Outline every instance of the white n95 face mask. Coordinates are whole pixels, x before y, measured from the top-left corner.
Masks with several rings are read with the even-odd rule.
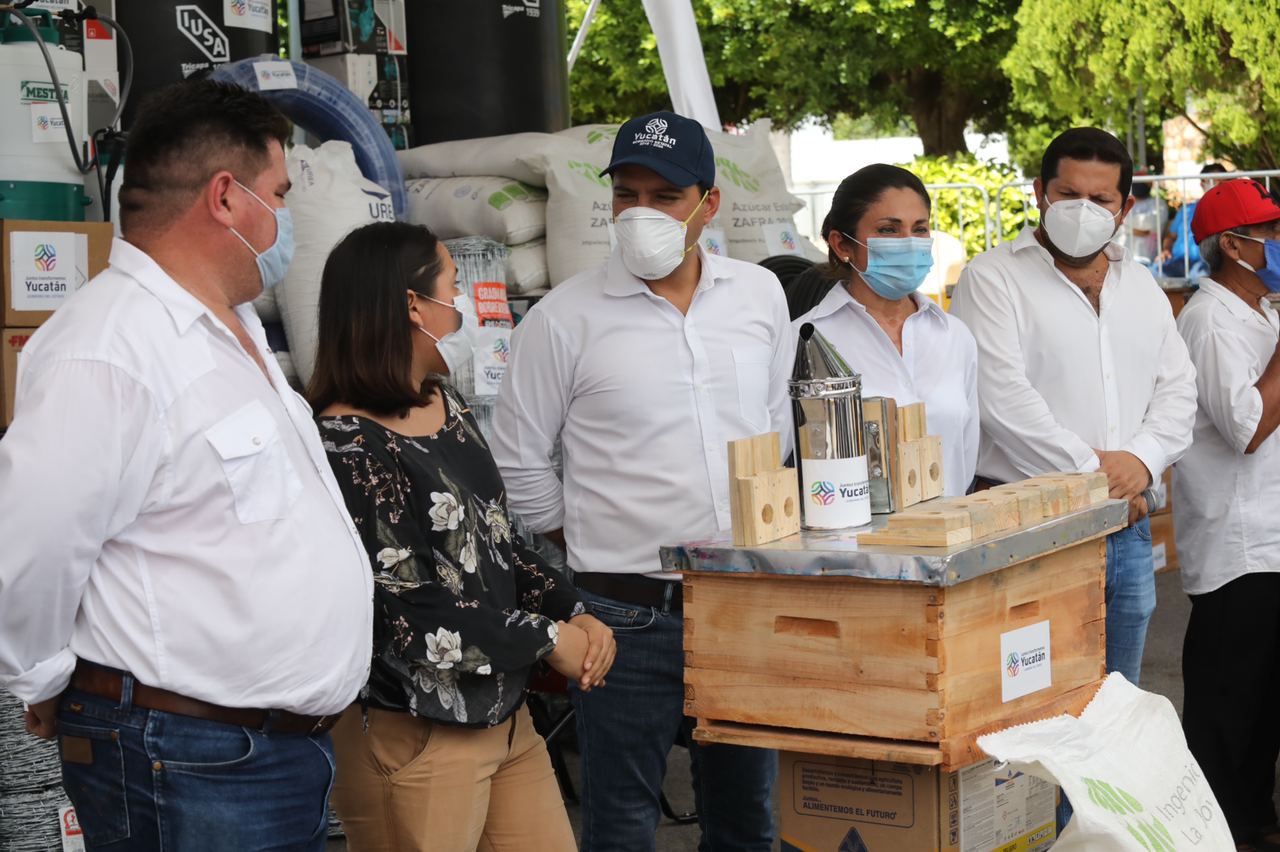
[[[1110,241],[1118,227],[1115,214],[1087,199],[1071,199],[1051,203],[1042,214],[1042,225],[1049,240],[1062,254],[1070,258],[1090,258],[1100,252]]]
[[[657,280],[672,274],[693,246],[686,247],[687,224],[699,210],[707,196],[705,192],[692,214],[682,222],[659,210],[643,207],[632,207],[615,218],[614,234],[620,249],[622,262],[631,273],[644,280]]]

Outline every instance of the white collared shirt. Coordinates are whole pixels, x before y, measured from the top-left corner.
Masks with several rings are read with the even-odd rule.
[[[970,328],[978,345],[978,389],[982,429],[977,474],[998,481],[1011,481],[1048,472],[1096,470],[1099,462],[1094,450],[1131,452],[1147,466],[1154,483],[1183,454],[1190,443],[1196,408],[1195,372],[1173,320],[1170,304],[1146,268],[1125,259],[1123,248],[1111,243],[1104,251],[1111,262],[1100,294],[1100,313],[1095,311],[1084,293],[1055,267],[1051,256],[1027,226],[1014,241],[1003,243],[971,260],[961,274],[950,309]]]
[[[348,706],[365,680],[372,649],[372,572],[325,456],[308,405],[287,386],[250,305],[235,310],[270,372],[270,383],[227,327],[138,248],[118,239],[113,245],[109,268],[80,290],[32,337],[20,359],[15,419],[0,448],[0,685],[30,703],[57,695],[66,687],[77,657],[129,671],[142,683],[225,706],[328,714]]]
[[[661,575],[658,548],[730,529],[727,441],[772,431],[780,432],[785,460],[792,440],[787,386],[793,349],[784,294],[775,275],[758,266],[707,254],[699,248],[703,271],[687,316],[626,270],[616,250],[606,265],[568,280],[539,302],[515,329],[510,365],[498,398],[492,448],[507,487],[511,508],[537,532],[563,527],[574,571]],[[550,456],[557,435],[563,441],[564,485],[555,475]]]
[[[1199,290],[1181,311],[1177,324],[1197,371],[1198,404],[1192,446],[1179,462],[1174,482],[1174,526],[1184,592],[1194,595],[1210,592],[1245,574],[1280,571],[1280,436],[1274,432],[1249,456],[1243,452],[1253,438],[1263,413],[1262,397],[1255,385],[1275,353],[1280,334],[1280,319],[1268,300],[1261,300],[1262,314],[1217,282],[1202,277]]]
[[[942,311],[931,299],[918,293],[911,296],[917,308],[903,326],[901,353],[863,306],[841,282],[834,285],[821,302],[791,325],[797,341],[799,327],[808,321],[833,344],[853,370],[861,374],[863,399],[878,396],[894,398],[899,406],[925,402],[929,433],[942,437],[945,495],[953,496],[965,495],[974,476],[979,444],[979,416],[977,396],[977,349],[972,335],[962,322]]]

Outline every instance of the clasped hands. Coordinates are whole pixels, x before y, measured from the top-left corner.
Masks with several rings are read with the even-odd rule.
[[[1144,493],[1151,483],[1151,475],[1145,464],[1136,456],[1126,451],[1105,451],[1094,449],[1099,461],[1099,470],[1107,475],[1110,498],[1123,499],[1129,503],[1129,525],[1134,524],[1146,517],[1149,509]]]
[[[593,687],[605,685],[605,677],[613,664],[616,654],[616,643],[611,629],[592,615],[581,614],[559,623],[559,637],[555,648],[547,658],[547,662],[557,671],[576,683],[585,692],[589,692]]]

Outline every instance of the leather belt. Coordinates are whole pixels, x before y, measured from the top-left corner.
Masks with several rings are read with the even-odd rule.
[[[308,716],[280,710],[229,708],[185,696],[166,690],[141,684],[135,681],[132,692],[132,704],[137,707],[246,728],[266,733],[277,733],[301,735],[318,735],[329,731],[342,715]],[[123,672],[78,659],[70,684],[73,689],[118,702],[123,694]]]
[[[574,583],[577,587],[598,595],[630,604],[661,609],[669,606],[669,611],[682,612],[682,582],[659,580],[636,574],[619,574],[595,572],[574,573]]]

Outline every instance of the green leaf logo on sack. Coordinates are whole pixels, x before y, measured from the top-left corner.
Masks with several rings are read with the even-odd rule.
[[[524,201],[545,200],[545,193],[516,181],[505,186],[500,190],[491,194],[488,199],[488,204],[496,210],[502,211],[516,201]]]
[[[600,130],[593,130],[588,133],[586,140],[589,145],[593,145],[601,141],[611,141],[616,138],[618,131],[617,127]]]
[[[731,182],[736,186],[752,193],[759,192],[761,187],[759,181],[746,171],[725,157],[717,156],[715,160],[718,176]]]
[[[1141,814],[1145,810],[1141,802],[1121,788],[1096,779],[1085,777],[1081,779],[1087,785],[1090,801],[1109,812],[1124,816]],[[1176,847],[1169,831],[1158,819],[1153,817],[1150,822],[1142,819],[1132,822],[1126,819],[1125,828],[1144,849],[1150,852],[1176,852]]]
[[[585,178],[593,183],[603,187],[612,187],[611,179],[607,176],[601,176],[599,167],[593,164],[573,160],[569,160],[566,164],[569,169],[580,176]]]

